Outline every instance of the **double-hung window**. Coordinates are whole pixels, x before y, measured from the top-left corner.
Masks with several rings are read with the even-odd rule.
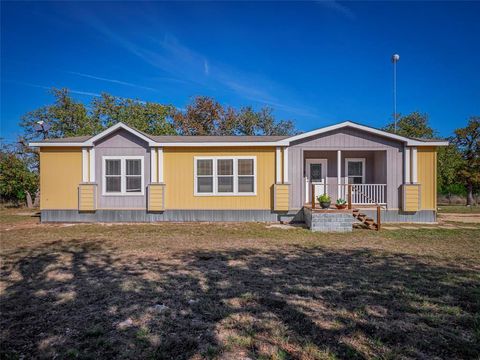
[[[143,187],[144,181],[144,158],[137,156],[103,156],[103,187],[102,191],[103,195],[143,195],[144,191]]]
[[[345,158],[346,178],[346,184],[365,184],[365,158]]]
[[[218,157],[194,157],[194,178],[194,194],[198,196],[207,195],[256,195],[256,157],[235,157],[222,156]]]

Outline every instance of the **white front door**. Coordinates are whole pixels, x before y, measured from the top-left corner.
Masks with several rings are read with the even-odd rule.
[[[312,184],[315,184],[315,198],[319,195],[327,192],[326,182],[327,168],[327,159],[306,159],[305,179],[306,191],[305,190],[306,197],[305,202],[310,204],[311,200],[311,192]]]

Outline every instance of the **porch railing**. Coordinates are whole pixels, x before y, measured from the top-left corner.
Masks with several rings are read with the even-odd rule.
[[[387,184],[312,184],[310,198],[312,198],[312,194],[315,194],[315,202],[317,196],[321,194],[328,194],[334,203],[339,198],[345,199],[348,203],[356,205],[386,205],[386,194]]]

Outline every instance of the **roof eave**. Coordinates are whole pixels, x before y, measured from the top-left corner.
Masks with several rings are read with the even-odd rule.
[[[407,141],[406,144],[408,146],[433,146],[431,147],[440,146],[448,146],[450,142],[446,141],[425,141],[413,140],[409,140],[411,141]]]
[[[182,142],[168,143],[154,142],[153,141],[149,142],[149,147],[201,147],[205,146],[216,147],[249,147],[282,146],[289,146],[288,142],[283,141],[273,142],[207,142],[197,143],[193,142],[187,143]],[[56,142],[52,143],[36,142],[29,143],[29,147],[92,147],[95,145],[90,141],[85,141],[87,142],[79,143]]]
[[[291,144],[289,143],[299,140],[313,136],[340,129],[347,127],[351,127],[360,130],[395,140],[404,143],[408,146],[448,146],[448,141],[443,141],[433,142],[423,141],[412,139],[402,136],[390,133],[383,130],[377,129],[367,126],[359,124],[349,121],[345,121],[340,123],[325,127],[314,130],[288,138],[283,141],[288,142],[289,146]]]

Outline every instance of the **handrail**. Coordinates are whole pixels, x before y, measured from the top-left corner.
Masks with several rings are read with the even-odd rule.
[[[378,205],[379,205],[378,201],[377,201],[374,199],[373,199],[363,192],[361,190],[357,189],[356,188],[357,193],[358,193],[363,196],[373,204]],[[383,184],[361,184],[364,185],[385,185]],[[349,184],[349,186],[354,186],[358,184],[356,184]]]
[[[313,202],[315,198],[314,193],[317,194],[321,193],[328,194],[334,198],[340,198],[351,199],[350,203],[359,205],[376,204],[386,204],[387,192],[386,194],[387,184],[342,184],[331,183],[327,184],[309,184],[310,191],[310,195],[307,202]]]

